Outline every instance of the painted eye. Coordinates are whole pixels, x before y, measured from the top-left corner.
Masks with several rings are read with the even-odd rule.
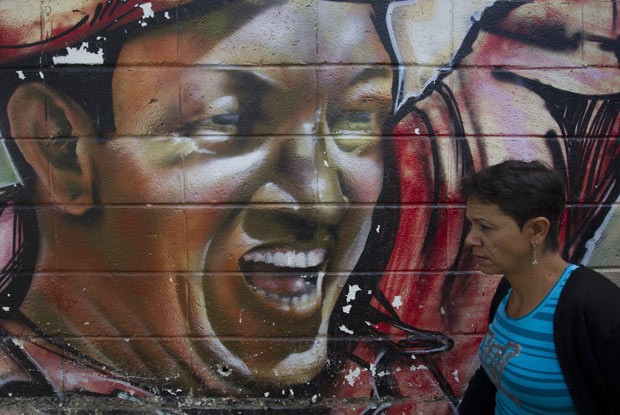
[[[185,125],[182,134],[186,136],[196,137],[218,135],[235,135],[239,133],[239,127],[241,120],[242,106],[239,98],[235,95],[223,95],[212,100],[207,106],[201,116],[196,116]]]
[[[184,135],[195,136],[226,135],[234,135],[238,133],[238,128],[240,120],[240,113],[223,113],[225,114],[220,114],[192,123],[184,129]]]
[[[377,133],[376,117],[371,112],[355,112],[343,114],[332,121],[331,130],[333,134],[337,135],[358,134],[362,133],[373,134]]]
[[[331,132],[339,148],[347,152],[356,152],[361,153],[369,147],[378,143],[380,133],[376,115],[370,112],[350,112],[342,115],[334,119],[331,124]]]
[[[224,126],[238,125],[241,116],[237,113],[228,113],[226,114],[222,114],[211,117],[211,120],[213,124]]]

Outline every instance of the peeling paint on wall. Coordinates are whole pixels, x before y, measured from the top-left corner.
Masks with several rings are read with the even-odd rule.
[[[53,56],[53,63],[57,65],[68,64],[87,64],[91,65],[102,64],[104,63],[103,55],[103,51],[101,48],[96,52],[89,52],[87,43],[82,43],[78,48],[68,47],[66,56]]]

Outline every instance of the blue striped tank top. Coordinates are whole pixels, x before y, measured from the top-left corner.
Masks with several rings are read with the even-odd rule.
[[[536,308],[526,315],[518,318],[512,318],[507,315],[506,306],[512,290],[501,301],[496,314],[480,346],[479,357],[483,368],[497,388],[495,415],[518,414],[577,414],[558,362],[553,336],[553,319],[560,293],[573,270],[578,267],[570,263],[556,284]]]

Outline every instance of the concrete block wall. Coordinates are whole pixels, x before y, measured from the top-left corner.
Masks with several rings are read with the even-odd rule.
[[[541,159],[566,176],[569,206],[563,222],[561,251],[566,259],[590,265],[617,281],[620,269],[618,196],[620,83],[617,9],[614,1],[503,1],[499,0],[351,1],[62,0],[53,2],[6,1],[0,11],[0,268],[0,406],[6,414],[34,410],[93,411],[97,413],[207,413],[452,414],[477,364],[477,348],[487,325],[487,309],[499,277],[480,274],[463,243],[466,228],[458,186],[462,175],[508,158]]]

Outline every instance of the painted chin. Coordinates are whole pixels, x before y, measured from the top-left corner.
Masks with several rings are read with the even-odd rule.
[[[255,295],[260,302],[270,307],[276,312],[283,312],[299,316],[307,316],[318,312],[321,306],[325,281],[326,257],[327,253],[325,249],[319,248],[307,250],[293,250],[289,249],[260,247],[244,253],[238,262],[239,268],[248,287]]]

